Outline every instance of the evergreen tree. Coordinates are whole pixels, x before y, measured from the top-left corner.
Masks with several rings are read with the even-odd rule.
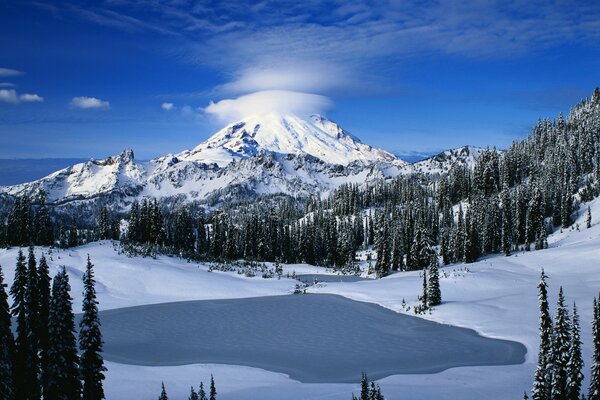
[[[553,340],[552,346],[553,350],[552,365],[552,380],[551,399],[558,400],[566,399],[567,391],[567,366],[569,359],[569,349],[571,340],[570,335],[570,326],[567,307],[564,303],[564,297],[562,287],[560,287],[559,292],[555,320]]]
[[[214,378],[213,377],[211,373],[211,378],[209,400],[216,400],[217,394]]]
[[[39,302],[38,317],[37,325],[38,329],[37,334],[40,359],[40,366],[41,384],[42,388],[46,387],[47,365],[47,357],[49,342],[48,326],[49,322],[49,312],[51,293],[51,279],[49,273],[49,268],[45,257],[42,253],[38,267],[38,281],[37,285]]]
[[[10,310],[8,304],[8,297],[6,291],[2,269],[0,266],[0,400],[16,400],[13,378],[13,357],[14,341],[11,329],[11,321]]]
[[[590,384],[588,394],[588,400],[600,400],[600,308],[599,299],[594,298],[593,305],[592,331],[593,349],[593,356],[590,379]]]
[[[162,387],[160,396],[159,396],[158,400],[168,400],[168,398],[165,387],[164,382],[162,382]]]
[[[429,270],[428,290],[428,294],[427,298],[430,306],[435,306],[441,304],[442,299],[439,281],[438,261],[436,255],[432,255]]]
[[[567,390],[565,398],[568,400],[579,400],[582,382],[584,377],[582,373],[583,364],[580,335],[579,317],[577,311],[576,305],[574,302],[571,326],[571,338],[569,352],[569,360],[567,364]]]
[[[46,193],[42,190],[39,195],[39,207],[35,215],[34,222],[34,231],[36,244],[44,246],[52,246],[54,243],[54,228],[46,204]]]
[[[208,400],[206,396],[206,392],[205,391],[203,382],[201,382],[200,385],[198,393],[199,399],[200,400]]]
[[[586,228],[590,228],[592,224],[592,217],[591,210],[590,206],[587,207],[586,222]]]
[[[542,268],[540,280],[538,287],[539,294],[540,322],[539,332],[540,336],[540,341],[537,366],[535,371],[533,387],[531,393],[532,400],[545,400],[550,399],[552,350],[552,323],[549,310],[549,306],[547,296],[547,291],[546,276]]]
[[[44,392],[44,400],[80,400],[80,386],[74,317],[68,277],[65,268],[55,276],[53,282],[49,318],[49,338],[48,361],[47,382]]]
[[[420,301],[420,307],[421,311],[423,311],[427,310],[429,305],[428,292],[427,271],[426,269],[423,269],[422,294],[419,299]]]
[[[37,382],[37,369],[32,368],[30,364],[32,357],[30,353],[35,347],[30,341],[31,337],[30,332],[29,320],[27,307],[28,303],[28,271],[25,257],[20,249],[19,251],[16,264],[14,280],[10,290],[13,301],[11,312],[16,319],[16,329],[15,352],[13,368],[14,375],[15,399],[34,400],[38,400],[39,396],[35,397],[37,392],[32,382]]]
[[[41,395],[41,385],[33,382],[39,382],[40,372],[40,361],[38,352],[39,346],[39,332],[40,328],[39,321],[39,308],[40,308],[37,264],[34,252],[34,248],[30,245],[28,253],[28,263],[26,292],[25,294],[26,298],[27,332],[28,337],[27,344],[29,347],[27,350],[26,366],[30,371],[31,376],[36,378],[29,383],[29,395],[33,398],[39,398]]]
[[[82,400],[99,400],[104,399],[103,381],[105,377],[103,372],[106,371],[101,353],[103,344],[98,311],[94,277],[93,270],[93,265],[88,254],[86,271],[83,277],[84,295],[82,308],[83,314],[79,324],[79,348],[81,352],[80,361],[80,373],[82,381]]]
[[[199,396],[198,395],[195,391],[193,387],[192,385],[190,395],[188,399],[189,400],[199,400]]]

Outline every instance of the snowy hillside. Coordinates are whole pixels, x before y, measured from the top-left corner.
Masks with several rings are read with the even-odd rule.
[[[448,172],[450,170],[451,166],[456,164],[461,166],[465,166],[470,169],[472,168],[484,149],[479,147],[469,146],[464,146],[444,151],[434,156],[418,162],[411,164],[411,172],[429,173],[431,174]]]

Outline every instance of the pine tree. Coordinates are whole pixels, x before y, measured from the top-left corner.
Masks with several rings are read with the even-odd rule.
[[[434,306],[441,304],[442,298],[440,286],[439,281],[438,260],[436,255],[432,255],[429,270],[428,293],[428,297],[429,305]]]
[[[27,351],[26,365],[29,370],[31,377],[35,376],[35,380],[30,381],[28,385],[29,389],[29,395],[33,398],[39,398],[41,395],[41,385],[33,382],[39,382],[40,372],[40,361],[38,352],[39,346],[39,309],[40,305],[38,287],[38,276],[37,265],[33,247],[30,245],[28,255],[28,263],[26,293],[27,334],[28,336],[27,343],[29,347]]]
[[[93,265],[88,254],[86,271],[83,277],[84,295],[82,308],[83,314],[79,324],[79,348],[81,352],[80,365],[80,372],[82,380],[82,400],[99,400],[104,399],[103,381],[105,377],[103,372],[106,371],[101,353],[103,344],[98,311],[94,277],[93,270]]]
[[[188,399],[189,400],[199,400],[199,396],[198,395],[195,391],[193,387],[192,385],[190,395]]]
[[[423,269],[422,294],[419,299],[420,301],[420,307],[421,311],[423,311],[427,310],[429,305],[428,292],[427,271],[426,269]]]
[[[552,347],[552,323],[549,310],[549,306],[547,296],[547,291],[546,276],[542,268],[540,280],[538,287],[539,292],[540,324],[539,330],[540,336],[540,342],[538,354],[538,363],[535,371],[533,387],[531,393],[532,400],[546,400],[550,398],[551,372],[550,368]]]
[[[30,354],[34,346],[30,342],[31,336],[29,335],[30,331],[28,312],[27,308],[28,302],[28,271],[25,257],[20,249],[19,251],[16,264],[14,280],[10,290],[13,301],[11,312],[16,319],[16,333],[14,363],[13,365],[14,375],[15,397],[18,399],[31,400],[35,399],[36,390],[32,382],[37,382],[37,370],[31,368],[29,364],[32,358]]]
[[[11,400],[15,399],[15,391],[13,379],[13,360],[14,340],[11,328],[11,321],[10,310],[8,304],[8,297],[6,291],[2,269],[0,266],[0,400]]]
[[[44,390],[44,400],[80,400],[80,381],[79,376],[74,317],[68,276],[64,268],[55,277],[53,281],[49,318],[49,338],[47,384]]]
[[[554,332],[552,345],[553,349],[552,366],[552,382],[551,399],[556,400],[566,399],[567,391],[567,364],[569,360],[569,346],[571,341],[570,334],[570,326],[567,307],[564,303],[564,297],[562,287],[560,287],[559,292],[555,320]]]
[[[587,207],[586,224],[586,228],[590,228],[592,224],[592,217],[591,210],[590,206]]]
[[[162,387],[160,397],[159,395],[158,400],[168,400],[168,398],[165,387],[164,382],[162,382]]]
[[[592,332],[593,348],[593,359],[591,368],[590,383],[588,394],[588,400],[600,400],[600,309],[599,299],[594,298],[593,305]]]
[[[37,333],[40,358],[40,365],[41,385],[43,389],[46,385],[47,363],[47,357],[49,342],[48,326],[51,291],[51,279],[49,273],[49,268],[45,257],[42,253],[38,267],[38,284],[37,284],[39,303],[38,316],[38,328]]]
[[[568,400],[579,400],[582,382],[584,377],[582,373],[583,363],[581,347],[579,319],[575,302],[573,305],[573,312],[571,326],[571,338],[569,350],[569,360],[567,364],[567,390],[565,398]]]
[[[214,378],[213,377],[211,373],[210,393],[209,396],[209,400],[216,400],[217,394]]]
[[[201,382],[200,385],[198,393],[199,399],[200,400],[208,400],[206,396],[206,392],[205,391],[203,382]]]

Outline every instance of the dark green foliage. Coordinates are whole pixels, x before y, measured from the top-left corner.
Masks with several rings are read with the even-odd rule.
[[[590,382],[588,394],[588,400],[600,400],[600,309],[599,298],[594,298],[593,303],[592,333],[593,347],[593,355],[591,369]]]
[[[352,400],[384,400],[384,396],[382,395],[380,386],[373,382],[369,382],[367,375],[363,372],[361,376],[361,381],[360,383],[361,389],[359,397],[357,397],[352,393]]]
[[[164,382],[162,384],[161,393],[158,398],[158,400],[168,400],[168,398],[165,387]]]
[[[540,337],[540,344],[538,354],[538,361],[535,373],[533,386],[531,394],[532,400],[545,400],[550,398],[550,393],[552,373],[551,369],[552,357],[552,321],[550,316],[548,299],[547,298],[547,291],[546,276],[542,268],[540,280],[538,286],[539,296],[538,294],[540,313],[540,325],[539,329]]]
[[[569,349],[569,359],[567,365],[567,381],[566,394],[565,398],[568,400],[579,400],[583,376],[582,370],[584,363],[583,364],[581,345],[579,319],[576,304],[574,304],[571,325],[571,339]]]
[[[562,286],[559,291],[555,320],[553,340],[552,346],[553,350],[552,363],[552,386],[551,393],[552,399],[566,399],[567,391],[567,365],[569,361],[569,349],[571,341],[570,330],[571,332],[568,311],[564,301]]]
[[[436,255],[432,255],[429,268],[429,277],[427,291],[427,298],[430,306],[436,306],[442,303],[442,298],[441,291],[439,281],[438,260]]]
[[[64,268],[53,280],[49,319],[49,341],[47,374],[44,395],[45,400],[80,400],[81,385],[79,377],[79,359],[77,353],[74,317],[72,309],[72,301],[68,276]]]
[[[0,400],[15,400],[15,391],[13,379],[13,361],[14,341],[11,329],[11,319],[6,290],[2,269],[0,266]]]
[[[39,353],[40,357],[40,363],[41,385],[43,389],[46,385],[47,363],[47,357],[49,342],[48,326],[49,320],[49,312],[51,293],[51,279],[49,275],[49,268],[45,257],[42,253],[38,266],[37,281],[37,289],[39,300],[38,319],[37,324],[38,328],[37,332]]]
[[[98,313],[97,301],[93,271],[93,265],[88,255],[86,271],[83,277],[84,295],[82,308],[83,314],[79,324],[79,337],[80,361],[80,374],[82,381],[82,400],[100,400],[105,398],[103,389],[104,371],[106,371],[101,353],[103,344],[101,330],[101,326]]]
[[[215,383],[214,379],[212,374],[211,373],[211,378],[209,396],[209,400],[216,400],[217,394]]]

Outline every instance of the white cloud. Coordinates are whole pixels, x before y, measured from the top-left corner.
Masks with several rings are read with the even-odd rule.
[[[173,103],[167,102],[163,102],[161,106],[162,109],[168,111],[172,110],[175,107]]]
[[[14,87],[17,86],[13,83],[7,82],[0,82],[0,87]]]
[[[19,103],[19,99],[17,94],[15,90],[13,89],[0,89],[0,101],[14,104],[18,104]]]
[[[203,111],[214,116],[225,122],[230,122],[238,120],[251,115],[259,115],[272,112],[281,113],[290,113],[302,115],[322,112],[331,107],[331,101],[326,97],[314,94],[299,92],[280,90],[267,90],[244,95],[234,99],[226,99],[215,103],[211,102]]]
[[[24,74],[23,72],[17,70],[5,68],[0,68],[0,77],[7,77],[18,76]]]
[[[36,94],[21,94],[19,97],[20,101],[23,102],[43,102],[44,100],[44,98]]]
[[[110,102],[106,101],[93,97],[80,96],[82,97],[74,97],[71,101],[71,105],[76,108],[87,109],[106,109],[110,108]]]
[[[19,94],[13,89],[0,89],[0,102],[4,102],[13,104],[17,104],[27,102],[43,102],[44,98],[36,94]]]

